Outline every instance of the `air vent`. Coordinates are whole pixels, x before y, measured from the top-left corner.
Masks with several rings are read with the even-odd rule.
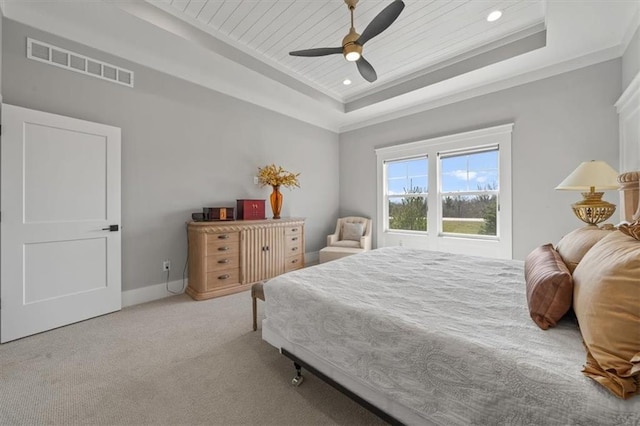
[[[134,81],[134,72],[63,49],[52,45],[29,38],[27,38],[27,58],[91,76],[130,87],[133,87]]]

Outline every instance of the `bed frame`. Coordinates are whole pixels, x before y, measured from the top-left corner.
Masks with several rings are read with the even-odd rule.
[[[293,361],[296,374],[292,380],[292,385],[298,387],[304,380],[301,370],[304,368],[342,393],[385,421],[392,425],[403,425],[403,423],[385,411],[371,403],[341,384],[326,375],[311,365],[290,352],[284,348],[280,348],[280,352],[289,359]],[[636,220],[640,220],[640,171],[630,172],[620,174],[617,181],[620,183],[621,213],[621,220],[629,222]]]

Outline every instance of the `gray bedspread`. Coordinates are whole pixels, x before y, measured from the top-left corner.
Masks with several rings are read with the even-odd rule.
[[[462,424],[549,425],[640,424],[640,395],[623,402],[580,373],[586,356],[575,321],[563,319],[558,327],[543,331],[530,319],[527,307],[522,262],[472,257],[391,246],[289,273],[270,280],[265,286],[265,315],[271,328],[287,341],[306,349],[350,376],[414,411],[430,423],[446,425]]]

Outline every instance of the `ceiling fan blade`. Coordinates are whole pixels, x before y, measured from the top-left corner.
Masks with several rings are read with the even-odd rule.
[[[379,13],[369,24],[362,33],[360,37],[357,41],[358,44],[363,45],[369,40],[380,34],[390,26],[398,17],[406,5],[402,0],[395,0]]]
[[[373,82],[377,80],[377,76],[376,72],[370,63],[365,59],[361,56],[359,60],[356,63],[358,69],[363,78],[369,82]]]
[[[310,49],[295,51],[288,53],[292,56],[313,57],[324,56],[334,54],[342,54],[344,48],[340,47],[335,47],[331,48],[318,48]]]

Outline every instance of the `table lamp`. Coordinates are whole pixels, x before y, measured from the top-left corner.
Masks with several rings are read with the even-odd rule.
[[[603,192],[596,192],[596,189],[601,190],[609,190],[618,189],[619,185],[617,181],[618,172],[615,170],[604,161],[588,161],[582,163],[566,178],[554,189],[559,190],[589,191],[582,192],[583,198],[581,201],[572,204],[573,211],[578,218],[589,225],[595,225],[606,220],[612,216],[616,208],[614,204],[602,200]]]

